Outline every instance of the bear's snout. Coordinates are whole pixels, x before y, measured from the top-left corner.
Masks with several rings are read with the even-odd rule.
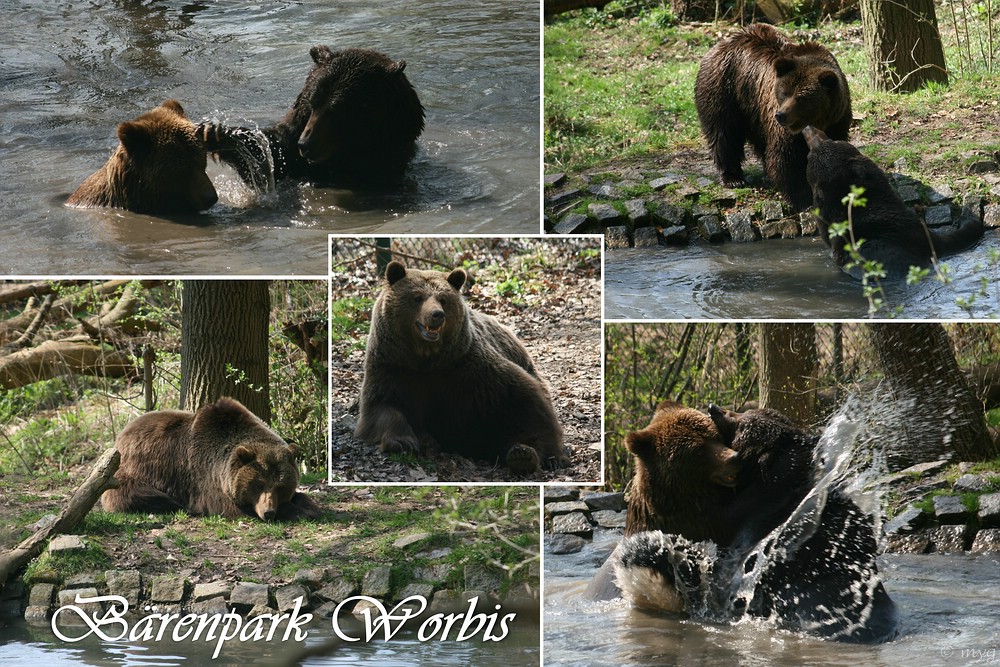
[[[417,327],[422,338],[428,341],[433,342],[437,341],[440,337],[441,330],[445,324],[446,318],[445,311],[439,307],[437,307],[427,313],[423,321],[417,320]]]
[[[787,127],[789,122],[788,115],[783,111],[779,111],[775,113],[775,120],[783,127]]]

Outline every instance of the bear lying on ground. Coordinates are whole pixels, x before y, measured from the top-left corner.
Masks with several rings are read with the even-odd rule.
[[[131,121],[121,123],[116,130],[120,144],[104,166],[85,180],[67,200],[67,205],[77,207],[114,207],[141,213],[191,213],[210,208],[219,198],[206,172],[207,153],[196,127],[185,115],[183,108],[176,100],[168,99],[161,105]]]
[[[311,517],[318,514],[318,507],[305,495],[297,491],[298,471],[295,460],[297,448],[288,444],[240,403],[228,398],[221,398],[215,403],[204,406],[194,413],[182,411],[160,411],[147,413],[130,422],[117,437],[116,446],[121,456],[120,468],[115,476],[120,485],[103,493],[102,506],[106,511],[163,513],[184,510],[193,515],[220,515],[227,518],[254,516],[264,520],[278,520]]]
[[[469,309],[460,293],[467,276],[461,268],[448,273],[409,269],[395,260],[386,267],[384,286],[374,305],[366,353],[356,436],[388,453],[418,451],[422,438],[429,438],[446,449],[474,458],[489,459],[504,457],[512,473],[534,474],[542,463],[556,468],[569,463],[562,446],[562,433],[545,383],[539,377],[527,352],[511,330],[492,317]]]
[[[731,620],[746,615],[775,619],[782,626],[842,641],[872,643],[893,639],[898,630],[898,612],[878,577],[873,521],[838,485],[817,489],[816,449],[819,438],[797,428],[784,416],[770,409],[752,410],[739,416],[711,405],[710,414],[723,444],[737,452],[740,467],[731,501],[719,509],[724,523],[738,530],[732,533],[701,537],[709,542],[693,543],[680,537],[655,531],[628,536],[616,551],[614,568],[624,596],[640,606],[664,605],[660,609],[675,612],[679,609],[715,620]]]
[[[696,79],[695,100],[702,130],[723,183],[732,187],[745,185],[742,164],[745,158],[744,145],[748,142],[752,145],[772,183],[796,210],[807,210],[812,204],[812,195],[805,177],[808,148],[799,133],[807,124],[823,130],[834,139],[847,139],[852,116],[848,84],[835,58],[825,47],[813,42],[796,44],[767,24],[754,24],[715,45],[701,61]]]
[[[819,210],[821,236],[831,248],[835,262],[855,278],[861,278],[861,267],[845,267],[852,261],[845,247],[850,241],[850,236],[838,236],[830,239],[829,225],[848,220],[847,206],[842,201],[851,191],[851,186],[863,187],[866,206],[851,208],[853,238],[866,240],[858,249],[864,259],[882,262],[888,278],[906,277],[910,266],[928,267],[933,257],[941,257],[959,252],[973,246],[984,234],[983,220],[969,209],[964,209],[956,225],[945,228],[929,228],[920,219],[914,210],[905,204],[891,185],[885,173],[871,160],[846,141],[836,141],[818,129],[807,126],[802,133],[810,149],[806,173],[815,205]]]
[[[204,124],[201,128],[209,150],[236,169],[242,179],[260,191],[265,188],[272,173],[274,179],[291,178],[326,184],[354,186],[374,186],[393,183],[401,179],[416,150],[416,140],[424,128],[424,110],[414,89],[404,73],[405,60],[394,61],[378,51],[355,48],[332,51],[326,46],[313,46],[309,52],[315,64],[294,104],[282,121],[262,130],[267,145],[262,147],[255,129]]]

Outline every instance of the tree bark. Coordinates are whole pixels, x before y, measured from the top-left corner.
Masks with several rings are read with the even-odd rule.
[[[188,280],[183,284],[181,342],[181,408],[192,411],[223,396],[229,396],[239,401],[265,422],[270,423],[268,340],[270,301],[267,281],[253,280]]]
[[[807,323],[760,324],[760,406],[774,409],[786,415],[796,423],[805,427],[812,426],[816,418],[816,376],[818,367],[814,325]]]
[[[878,90],[894,92],[911,92],[919,89],[929,82],[949,83],[942,44],[936,20],[933,0],[861,0],[860,5],[864,38],[873,86]]]
[[[0,587],[12,575],[41,553],[49,538],[55,534],[64,534],[74,529],[92,508],[105,490],[116,487],[118,482],[112,477],[119,467],[120,455],[115,447],[105,451],[95,463],[87,479],[77,490],[54,522],[23,541],[16,547],[0,556]]]
[[[873,347],[883,369],[891,398],[891,409],[898,415],[896,437],[884,443],[890,470],[897,470],[918,463],[942,459],[973,461],[995,457],[998,453],[987,428],[982,404],[976,397],[958,366],[946,332],[941,324],[874,323],[869,325]]]

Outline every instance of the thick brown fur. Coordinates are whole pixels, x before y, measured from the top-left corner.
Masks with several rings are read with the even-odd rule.
[[[846,247],[851,236],[829,237],[829,225],[848,220],[847,206],[842,202],[854,186],[863,187],[866,206],[852,207],[851,218],[854,238],[865,242],[857,249],[864,259],[881,262],[888,278],[904,278],[911,267],[930,267],[932,257],[938,258],[959,252],[973,246],[984,234],[984,225],[978,214],[967,208],[963,210],[956,225],[929,229],[912,208],[904,203],[881,168],[846,141],[835,141],[819,130],[807,126],[802,132],[810,149],[806,174],[819,215],[820,235],[831,248],[835,262],[852,276],[860,279],[863,273],[859,267],[845,268],[852,261]]]
[[[463,300],[460,291],[467,277],[465,271],[457,268],[449,273],[409,269],[398,261],[388,264],[383,288],[374,306],[365,360],[365,374],[361,389],[359,421],[355,433],[358,438],[379,446],[383,452],[418,452],[422,439],[428,438],[444,448],[475,459],[505,458],[512,473],[535,473],[541,464],[557,468],[569,463],[562,446],[562,433],[545,382],[539,377],[528,354],[513,332],[494,318],[470,309]]]
[[[67,200],[67,205],[77,207],[108,207],[125,209],[141,213],[191,213],[207,209],[217,202],[218,196],[206,172],[207,153],[196,127],[186,116],[178,101],[168,99],[160,106],[118,126],[119,146],[104,166],[85,180]]]
[[[744,145],[749,142],[763,163],[765,172],[773,184],[797,210],[805,210],[812,205],[812,195],[805,174],[808,150],[800,132],[807,124],[823,130],[832,138],[846,140],[852,117],[848,84],[835,58],[825,47],[813,42],[794,44],[776,29],[766,24],[753,24],[717,44],[702,59],[696,80],[695,99],[701,125],[715,164],[727,186],[745,185],[742,164],[745,158]]]
[[[740,464],[736,452],[724,445],[716,428],[709,416],[671,401],[664,401],[658,406],[647,428],[628,434],[625,447],[635,456],[635,470],[626,517],[625,536],[652,530],[681,535],[692,541],[711,540],[723,545],[730,540],[733,527],[724,522],[722,507],[733,499]]]
[[[325,184],[364,186],[391,184],[401,179],[416,150],[416,140],[424,128],[424,110],[413,87],[404,72],[407,63],[370,49],[349,48],[336,51],[321,45],[310,48],[310,55],[314,63],[301,92],[282,121],[263,130],[269,154],[264,154],[255,132],[246,128],[205,125],[203,131],[210,150],[236,169],[242,178],[256,187],[262,183],[261,173],[273,169],[273,178],[295,178]]]
[[[145,414],[129,423],[117,438],[116,446],[121,456],[121,465],[115,476],[121,486],[103,493],[102,506],[107,511],[163,513],[182,509],[193,515],[220,515],[227,518],[254,516],[264,520],[287,519],[315,516],[319,509],[308,497],[297,491],[296,447],[288,444],[262,421],[233,399],[223,398],[194,412],[158,411]]]

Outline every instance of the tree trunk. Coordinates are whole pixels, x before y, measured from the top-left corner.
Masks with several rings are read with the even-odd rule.
[[[761,343],[760,350],[760,406],[778,410],[799,425],[806,427],[813,425],[816,417],[816,402],[815,391],[818,362],[816,349],[814,325],[807,323],[785,323],[781,324],[760,324]]]
[[[860,5],[864,38],[873,85],[878,90],[894,92],[911,92],[919,89],[929,82],[949,83],[942,44],[936,20],[933,0],[910,0],[903,2],[884,0],[861,0]]]
[[[943,325],[930,323],[874,323],[869,325],[873,346],[889,387],[892,409],[897,416],[895,437],[884,442],[890,469],[897,470],[918,463],[943,459],[970,461],[981,460],[997,456],[997,451],[987,428],[983,406],[973,393],[958,365]]]
[[[182,302],[181,361],[181,408],[192,411],[223,396],[229,396],[239,401],[265,422],[270,423],[268,340],[270,301],[267,280],[189,280],[184,282]]]

